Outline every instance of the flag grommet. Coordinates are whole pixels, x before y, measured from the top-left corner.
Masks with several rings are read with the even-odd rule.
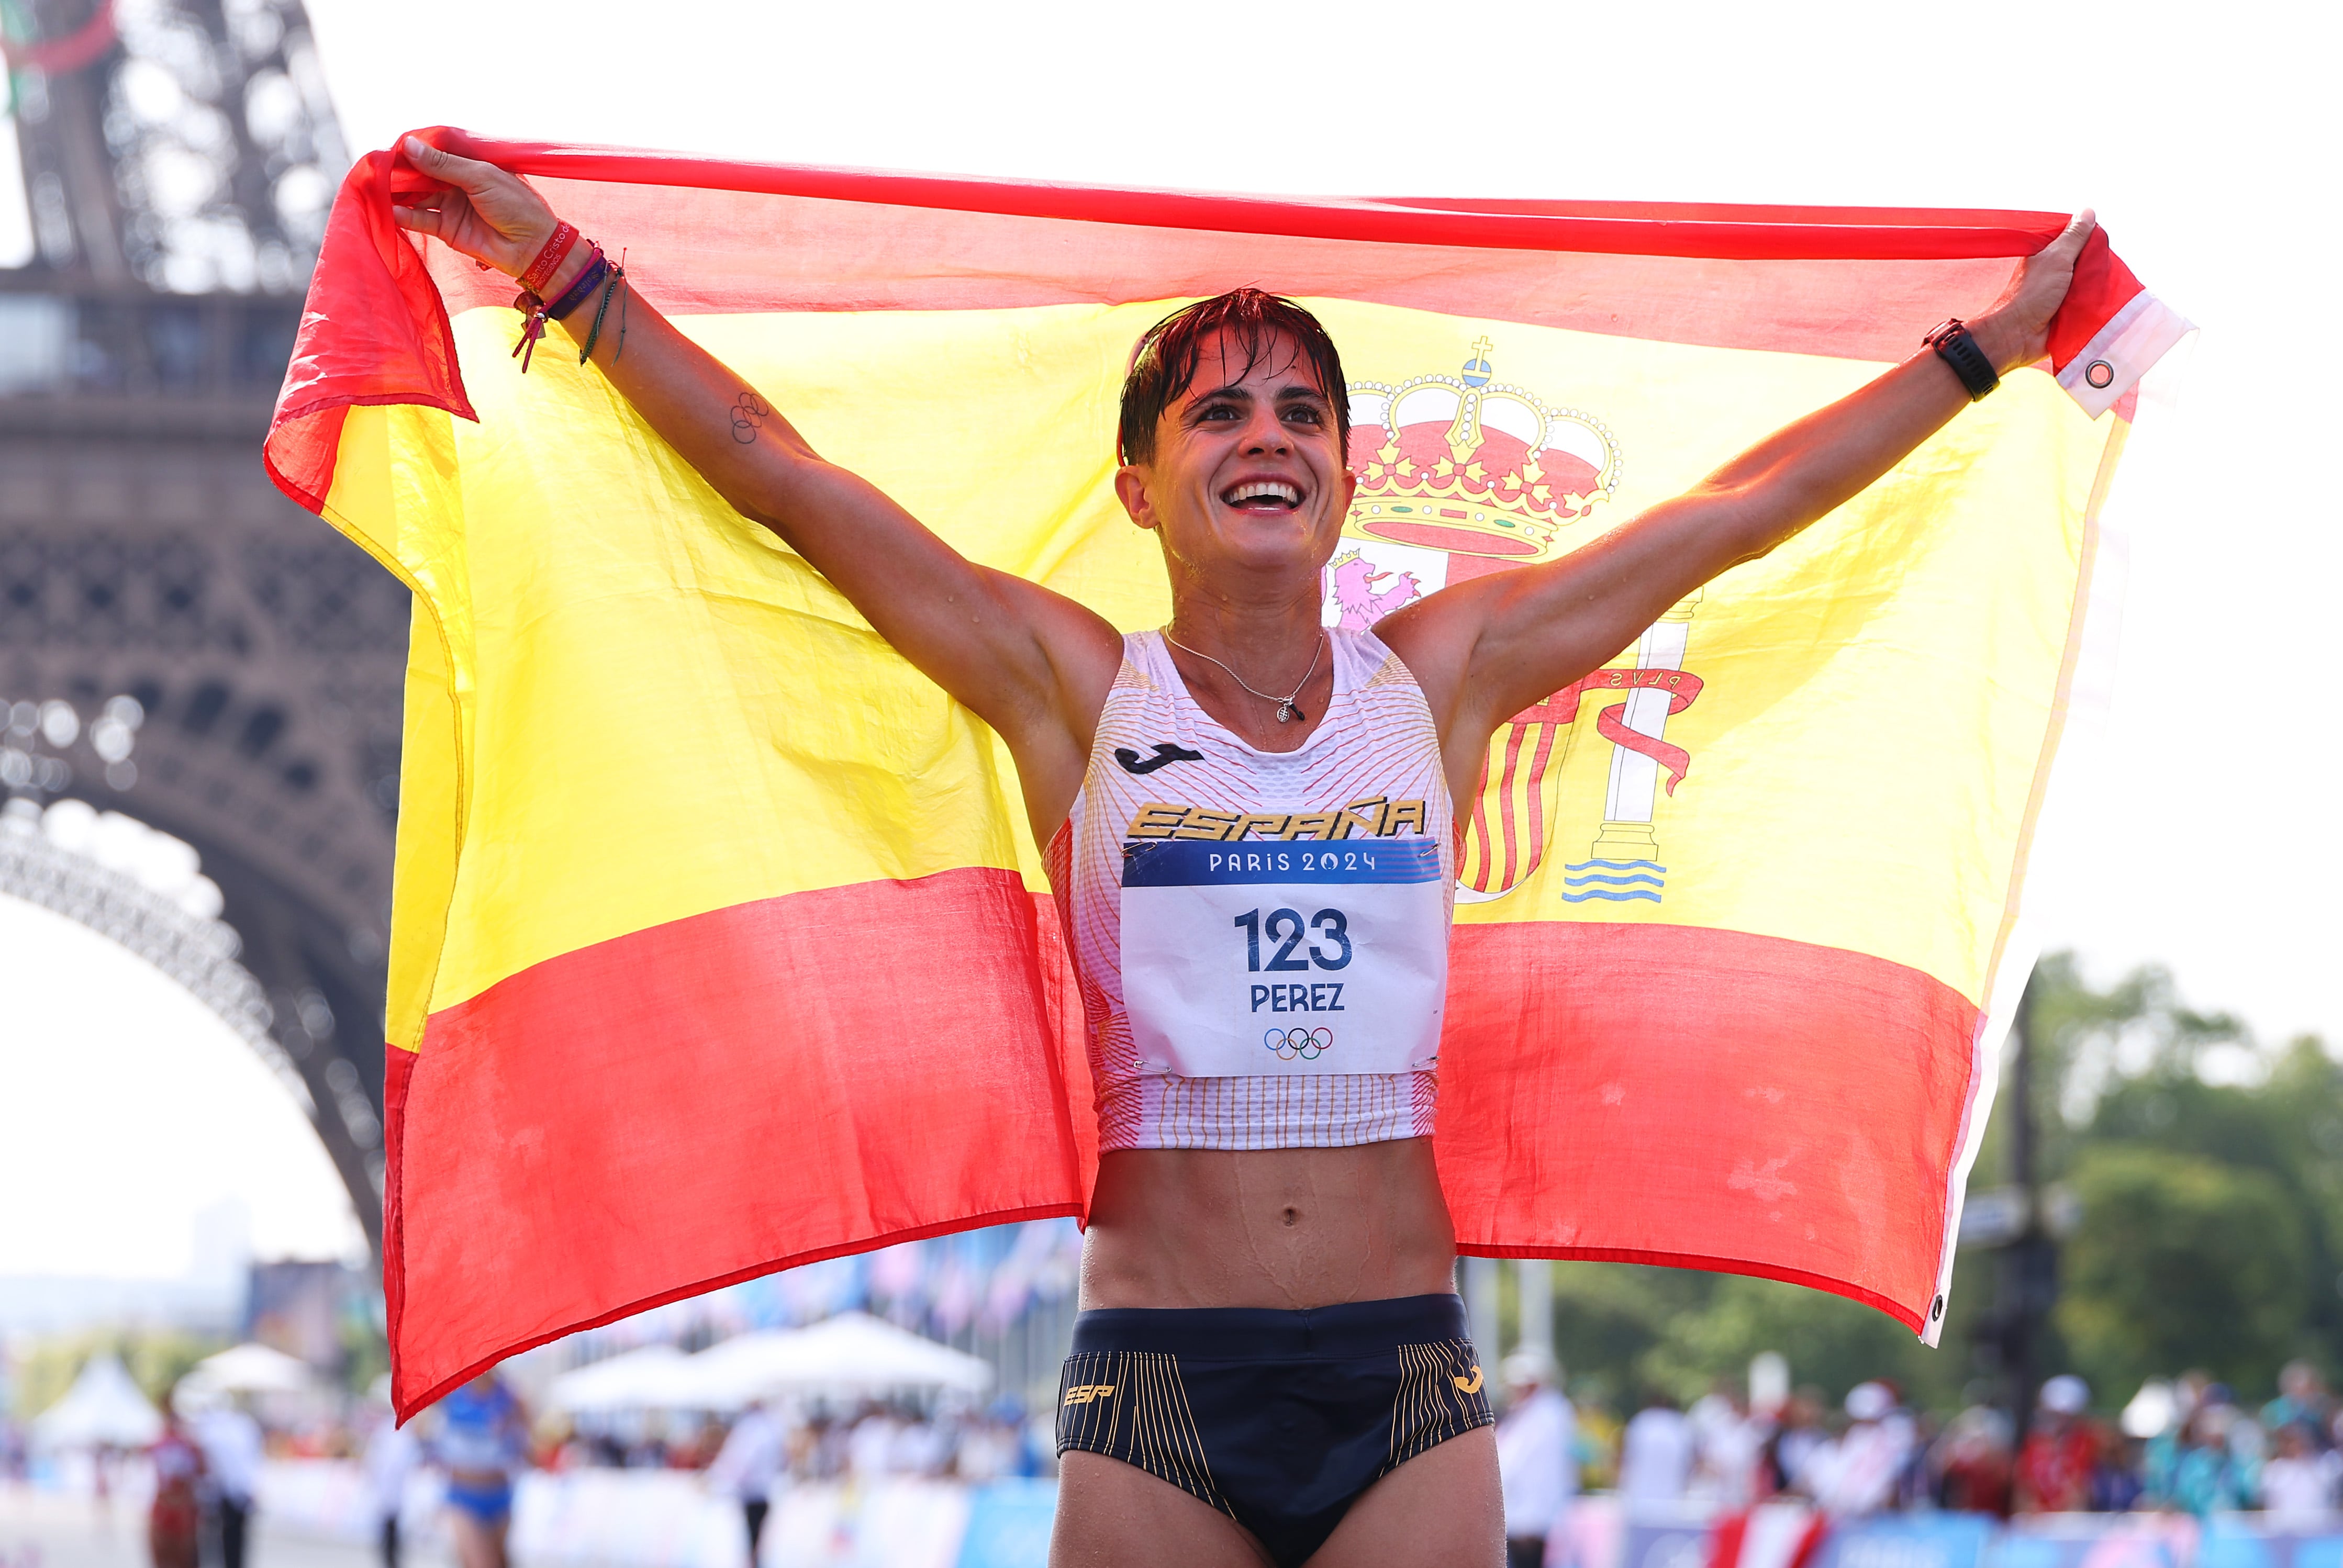
[[[2115,374],[2113,367],[2104,359],[2091,361],[2085,370],[2085,378],[2087,384],[2095,389],[2105,389],[2112,383]]]

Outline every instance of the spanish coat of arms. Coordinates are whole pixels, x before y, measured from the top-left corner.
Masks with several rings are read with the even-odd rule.
[[[1455,581],[1555,558],[1569,546],[1568,530],[1617,492],[1622,459],[1614,435],[1594,415],[1550,404],[1528,388],[1496,379],[1484,337],[1455,374],[1420,374],[1395,384],[1359,379],[1347,385],[1353,419],[1348,458],[1360,480],[1341,547],[1326,570],[1326,625],[1365,631],[1383,616]],[[1515,715],[1493,736],[1479,795],[1455,807],[1463,832],[1457,898],[1485,902],[1511,892],[1539,870],[1560,831],[1557,779],[1572,745],[1583,697],[1620,696],[1596,711],[1596,733],[1614,748],[1603,819],[1580,859],[1562,864],[1564,901],[1662,900],[1665,879],[1653,819],[1662,792],[1672,795],[1691,764],[1688,752],[1665,739],[1666,722],[1698,698],[1703,681],[1683,666],[1696,594],[1649,628],[1633,649],[1633,664],[1602,668]]]

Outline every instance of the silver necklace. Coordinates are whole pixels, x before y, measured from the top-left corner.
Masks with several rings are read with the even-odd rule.
[[[1308,684],[1322,657],[1327,639],[1322,628],[1309,668],[1290,695],[1281,698],[1254,689],[1223,661],[1179,641],[1165,628],[1161,634],[1167,642],[1222,669],[1247,692],[1263,700],[1278,703],[1275,719],[1282,723],[1308,717],[1296,704],[1300,692]]]

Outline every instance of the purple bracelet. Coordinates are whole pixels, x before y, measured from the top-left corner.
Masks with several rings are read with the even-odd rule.
[[[557,300],[547,306],[545,314],[552,320],[562,321],[607,280],[610,266],[598,246],[595,245],[591,259],[568,290]]]

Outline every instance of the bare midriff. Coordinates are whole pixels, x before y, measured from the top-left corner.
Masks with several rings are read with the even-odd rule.
[[[1453,1291],[1454,1236],[1427,1139],[1416,1138],[1343,1148],[1257,1151],[1122,1150],[1102,1155],[1082,1264],[1081,1303],[1084,1308],[1253,1307],[1294,1310]]]

